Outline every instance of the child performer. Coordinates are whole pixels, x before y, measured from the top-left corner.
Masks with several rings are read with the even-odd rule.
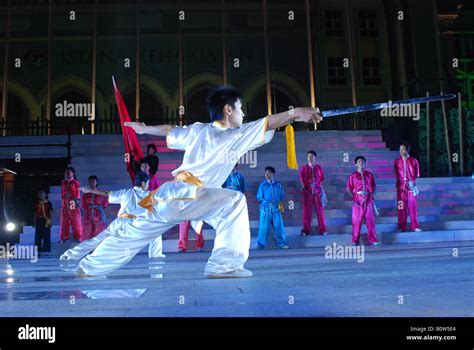
[[[191,226],[191,221],[184,221],[179,224],[179,233],[178,252],[182,253],[186,252],[187,248],[189,231]],[[203,223],[201,222],[196,225],[193,229],[195,230],[196,236],[196,251],[200,252],[203,251],[204,245],[204,239],[202,235],[202,231]]]
[[[80,190],[79,192],[80,185],[75,176],[75,169],[69,165],[65,171],[65,178],[62,182],[61,187],[61,205],[60,228],[60,239],[59,243],[65,243],[69,238],[69,227],[72,226],[74,241],[80,242],[82,235],[81,215],[79,202],[80,196]]]
[[[145,160],[142,159],[140,162],[141,162],[140,166],[140,170],[148,174],[150,178],[149,192],[150,191],[152,191],[158,188],[160,184],[159,183],[158,179],[157,179],[155,174],[151,173],[150,167],[149,163]]]
[[[260,215],[259,228],[257,240],[257,249],[262,249],[265,247],[270,227],[273,226],[275,233],[278,247],[282,249],[288,249],[289,247],[286,241],[285,233],[282,215],[282,201],[285,197],[285,194],[282,185],[274,180],[275,169],[269,165],[265,170],[265,178],[267,179],[260,184],[257,195],[257,200],[261,202],[260,207]]]
[[[104,209],[107,208],[108,204],[107,197],[94,194],[95,193],[85,193],[82,198],[81,206],[84,210],[84,213],[82,221],[83,232],[82,239],[87,240],[96,236],[106,228],[107,226],[106,218]],[[98,177],[92,174],[88,179],[90,188],[96,190],[98,189]]]
[[[300,171],[300,180],[302,188],[303,200],[303,228],[300,235],[305,236],[311,233],[311,223],[313,207],[315,208],[318,222],[318,229],[320,234],[324,235],[328,234],[326,227],[324,210],[323,205],[323,195],[322,184],[324,180],[324,173],[322,167],[318,164],[316,162],[317,155],[315,151],[311,150],[307,152],[307,159],[308,163],[303,166]]]
[[[417,232],[422,231],[418,222],[417,213],[417,206],[416,197],[418,193],[418,190],[416,186],[416,178],[420,176],[419,164],[417,160],[409,155],[410,147],[408,143],[402,142],[399,149],[401,155],[394,162],[394,168],[396,179],[397,198],[398,218],[398,231],[406,231],[407,227],[407,217],[409,212],[411,223],[411,230]]]
[[[359,245],[361,227],[363,219],[365,218],[368,234],[369,245],[374,246],[379,246],[380,244],[377,240],[374,213],[373,198],[376,188],[374,177],[372,173],[365,170],[366,160],[363,156],[357,156],[354,161],[357,170],[350,175],[347,183],[346,190],[353,201],[352,212],[352,245]]]
[[[235,190],[239,191],[243,193],[245,192],[245,179],[243,175],[239,172],[238,171],[238,163],[236,163],[231,173],[226,180],[222,186],[224,188]]]
[[[159,183],[157,179],[155,174],[151,174],[150,165],[146,159],[147,157],[141,160],[140,170],[146,173],[150,177],[148,191],[154,191],[159,187]],[[154,241],[150,243],[149,248],[149,256],[156,258],[164,258],[167,256],[162,253],[163,246],[162,241],[162,236],[158,236]],[[153,148],[147,147],[147,152]],[[152,154],[150,158],[157,157]],[[155,147],[155,153],[156,151],[156,145]]]
[[[38,251],[48,253],[51,251],[51,237],[52,215],[52,211],[53,211],[51,202],[49,201],[46,193],[43,189],[38,192],[38,199],[35,205],[34,219],[35,235],[35,244],[38,248]]]

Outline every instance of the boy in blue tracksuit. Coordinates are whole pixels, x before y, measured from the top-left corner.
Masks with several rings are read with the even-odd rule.
[[[265,247],[270,227],[272,225],[275,232],[278,247],[282,249],[286,249],[290,248],[287,244],[284,229],[283,219],[281,213],[283,210],[283,203],[281,202],[285,197],[284,191],[282,185],[274,180],[275,169],[269,165],[265,170],[265,178],[267,179],[260,184],[257,195],[257,200],[260,201],[260,216],[259,229],[257,241],[257,249],[262,249]]]
[[[224,188],[240,191],[242,193],[246,192],[245,191],[245,179],[243,175],[237,171],[238,165],[239,164],[236,164],[230,175],[228,177],[225,182],[222,186]]]

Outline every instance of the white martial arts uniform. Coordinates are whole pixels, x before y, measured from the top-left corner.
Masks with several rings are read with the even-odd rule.
[[[138,187],[114,191],[110,191],[108,197],[109,204],[120,204],[120,208],[116,219],[109,224],[106,229],[91,239],[84,241],[72,248],[68,250],[61,255],[60,260],[79,260],[91,252],[104,240],[109,236],[122,234],[127,228],[128,224],[135,220],[133,217],[146,217],[146,210],[137,203],[150,193]],[[150,243],[149,250],[149,258],[165,257],[162,253],[162,237],[160,236]]]
[[[250,243],[250,232],[247,205],[245,197],[241,192],[221,188],[239,158],[249,151],[269,142],[274,134],[274,130],[267,131],[268,116],[256,121],[244,124],[238,128],[226,128],[218,121],[211,123],[196,123],[186,127],[175,127],[171,128],[166,139],[168,148],[185,151],[182,165],[173,172],[174,180],[163,184],[154,193],[147,217],[134,220],[123,235],[107,237],[96,249],[93,253],[81,260],[77,270],[77,274],[98,275],[105,275],[128,263],[147,243],[182,221],[205,221],[216,229],[216,236],[213,250],[205,269],[205,274],[225,274],[241,269],[248,258]]]

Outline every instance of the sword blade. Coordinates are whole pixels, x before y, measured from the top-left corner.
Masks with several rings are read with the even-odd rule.
[[[429,102],[433,102],[452,99],[457,97],[455,94],[448,94],[442,95],[432,96],[417,98],[379,103],[357,106],[322,111],[321,114],[323,118],[335,116],[340,115],[356,113],[387,108],[389,108],[395,105],[408,104],[419,104]]]

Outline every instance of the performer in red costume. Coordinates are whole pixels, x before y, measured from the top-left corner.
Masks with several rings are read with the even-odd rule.
[[[79,202],[80,196],[80,185],[75,176],[75,169],[70,166],[65,169],[65,178],[62,182],[61,187],[61,205],[60,228],[60,239],[59,243],[65,243],[69,238],[69,227],[72,226],[74,241],[80,242],[82,235],[81,215]]]
[[[84,213],[82,223],[83,230],[82,239],[87,240],[96,236],[106,228],[107,224],[104,210],[108,205],[107,197],[94,194],[95,193],[85,193],[82,198],[81,206],[84,210]],[[98,189],[98,177],[92,174],[88,179],[90,188],[96,190]]]
[[[407,217],[409,212],[411,223],[411,230],[417,232],[422,231],[417,219],[417,208],[416,197],[418,193],[418,190],[416,186],[416,178],[420,176],[420,170],[418,160],[409,155],[410,147],[408,143],[402,142],[400,145],[400,156],[394,162],[394,168],[396,179],[398,218],[398,231],[406,231],[407,227]]]
[[[357,171],[351,174],[347,183],[346,190],[353,200],[352,215],[352,245],[359,245],[360,233],[363,219],[365,218],[368,234],[369,245],[374,246],[379,246],[380,244],[377,240],[374,213],[373,200],[374,202],[373,196],[376,189],[376,186],[373,174],[370,172],[365,170],[366,160],[363,156],[357,156],[354,161]]]
[[[178,252],[182,253],[186,251],[188,242],[189,231],[191,226],[191,221],[184,221],[179,224],[179,233]],[[194,229],[196,233],[196,251],[201,252],[204,246],[204,239],[202,235],[202,229],[203,223],[199,221],[193,229]]]
[[[326,227],[324,210],[322,201],[323,195],[322,184],[324,180],[324,173],[322,167],[318,164],[316,164],[317,153],[311,149],[307,154],[308,163],[303,166],[300,171],[300,180],[302,188],[303,200],[303,228],[300,235],[305,236],[311,233],[311,222],[313,207],[315,208],[318,222],[318,229],[320,234],[324,235],[328,234]]]

